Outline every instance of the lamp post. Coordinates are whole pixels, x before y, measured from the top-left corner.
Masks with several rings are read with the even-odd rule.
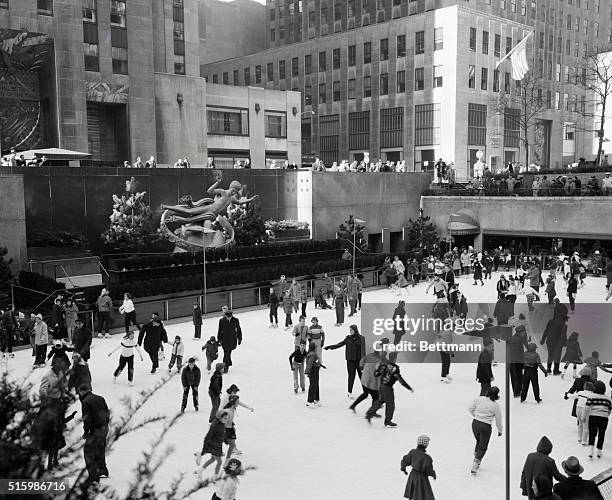
[[[206,257],[205,253],[206,251],[206,247],[203,247],[203,311],[202,311],[205,316],[206,312],[207,300],[206,296],[207,290],[206,269]]]
[[[356,225],[359,224],[364,224],[368,221],[353,218],[353,245],[352,266],[352,272],[354,275],[355,271],[355,262],[356,242],[356,229],[357,231]]]

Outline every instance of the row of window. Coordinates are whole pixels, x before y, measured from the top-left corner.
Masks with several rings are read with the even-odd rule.
[[[109,0],[110,4],[111,46],[112,65],[113,73],[118,74],[128,74],[128,45],[126,23],[126,0]],[[81,0],[82,4],[83,20],[83,35],[84,64],[85,70],[99,72],[99,45],[97,19],[97,0]]]
[[[207,116],[208,134],[234,135],[249,136],[249,111],[245,109],[214,107],[207,107]],[[286,138],[287,134],[287,120],[285,112],[269,111],[265,111],[265,131],[266,137],[277,138]]]
[[[174,69],[174,73],[180,75],[185,75],[185,63],[184,18],[184,6],[182,0],[173,3],[173,37]]]
[[[489,54],[489,49],[490,35],[489,31],[483,30],[481,34],[481,50],[482,54],[487,55]],[[473,27],[470,28],[469,41],[469,47],[470,51],[475,52],[477,51],[477,29]],[[501,44],[502,38],[500,34],[494,34],[493,41],[494,48],[493,49],[493,53],[495,57],[500,57],[501,53]],[[507,36],[505,39],[505,52],[506,54],[512,50],[513,46],[513,38]]]
[[[37,14],[42,15],[53,16],[54,12],[53,5],[53,0],[37,0]],[[0,0],[0,8],[9,9],[9,0]]]

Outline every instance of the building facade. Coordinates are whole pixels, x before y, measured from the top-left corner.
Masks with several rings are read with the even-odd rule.
[[[585,106],[585,97],[573,69],[584,54],[612,42],[610,5],[596,0],[535,0],[416,0],[273,1],[268,3],[267,32],[268,51],[204,66],[201,74],[211,81],[302,91],[304,112],[302,129],[304,152],[318,153],[326,163],[359,157],[368,150],[372,159],[403,159],[416,170],[431,168],[432,161],[439,157],[455,161],[460,175],[468,176],[479,149],[494,169],[509,161],[526,161],[520,115],[519,88],[510,77],[511,68],[509,60],[496,68],[496,63],[533,30],[526,44],[534,84],[532,117],[528,122],[529,162],[558,167],[576,161],[579,156],[590,157],[592,138],[579,130],[581,106]]]

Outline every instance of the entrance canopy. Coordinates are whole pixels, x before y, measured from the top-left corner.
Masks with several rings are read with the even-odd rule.
[[[469,209],[461,209],[456,212],[450,214],[447,227],[450,235],[467,235],[480,233],[480,228],[477,216]]]

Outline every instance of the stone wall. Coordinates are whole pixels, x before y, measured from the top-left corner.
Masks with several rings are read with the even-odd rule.
[[[23,177],[19,175],[0,174],[0,247],[6,247],[8,250],[7,258],[13,259],[13,263],[12,267],[15,272],[19,269],[25,268],[27,260],[26,241],[26,213],[23,194],[24,189],[23,182]]]

